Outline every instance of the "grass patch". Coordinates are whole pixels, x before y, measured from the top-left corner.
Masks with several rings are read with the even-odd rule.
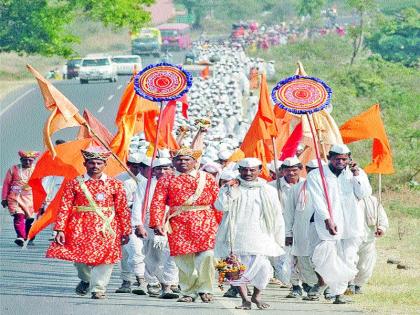
[[[390,227],[385,236],[377,241],[377,249],[378,257],[376,267],[373,275],[368,284],[364,288],[364,294],[355,296],[354,298],[357,305],[361,305],[366,312],[386,314],[417,314],[420,307],[420,270],[419,266],[420,254],[418,247],[420,243],[420,232],[418,228],[420,225],[420,208],[419,204],[420,200],[420,191],[408,191],[401,192],[392,192],[384,194],[384,204],[388,214],[390,222]],[[386,264],[389,258],[400,260],[404,264],[408,266],[408,270],[398,269],[395,264]]]

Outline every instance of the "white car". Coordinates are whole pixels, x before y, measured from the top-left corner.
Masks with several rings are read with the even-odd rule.
[[[136,55],[121,55],[119,56],[113,56],[112,60],[116,65],[117,69],[117,73],[120,75],[125,75],[129,74],[129,75],[133,74],[135,68],[137,73],[139,71],[142,69],[142,60],[140,56]]]
[[[95,56],[89,55],[82,59],[79,70],[79,75],[80,83],[83,84],[87,83],[93,80],[109,80],[109,82],[117,82],[117,74],[116,65],[114,64],[109,56]]]

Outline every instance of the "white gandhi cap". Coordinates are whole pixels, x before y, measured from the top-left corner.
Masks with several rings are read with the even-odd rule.
[[[287,167],[291,167],[297,165],[301,163],[299,159],[295,156],[287,158],[283,161],[282,165],[286,166]]]
[[[333,152],[339,154],[347,154],[351,152],[347,145],[343,144],[336,144],[331,147],[330,152]]]
[[[238,165],[241,167],[254,167],[261,166],[262,164],[262,163],[259,159],[255,158],[244,158],[238,162]]]

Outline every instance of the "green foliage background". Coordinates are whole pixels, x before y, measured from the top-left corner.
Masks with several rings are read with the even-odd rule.
[[[420,168],[420,162],[418,158],[420,133],[420,78],[418,69],[406,67],[400,64],[386,61],[377,55],[372,55],[366,49],[354,65],[350,67],[349,62],[352,49],[347,38],[331,35],[315,41],[307,41],[274,48],[264,53],[260,52],[256,54],[268,60],[276,60],[277,71],[276,76],[279,80],[295,73],[297,60],[302,62],[308,74],[325,80],[333,89],[332,105],[334,105],[333,116],[339,126],[347,120],[367,109],[374,104],[379,103],[382,110],[382,116],[393,151],[395,175],[383,176],[383,182],[388,188],[400,189],[403,184],[409,182]],[[355,158],[363,165],[367,165],[371,159],[371,141],[362,141],[350,145],[354,153]],[[372,176],[372,180],[375,184],[378,176]]]

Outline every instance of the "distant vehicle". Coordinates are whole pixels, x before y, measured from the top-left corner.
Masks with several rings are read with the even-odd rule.
[[[184,63],[187,64],[193,64],[197,62],[198,60],[198,52],[194,49],[190,49],[192,50],[187,51],[185,56]]]
[[[192,43],[190,35],[191,30],[189,24],[179,23],[169,23],[158,26],[161,33],[163,42],[162,45],[162,50],[172,49],[177,50],[183,50],[191,48]]]
[[[162,39],[160,30],[156,28],[143,28],[137,33],[135,32],[131,33],[132,55],[152,55],[159,58],[162,44]]]
[[[88,55],[82,59],[81,65],[79,71],[79,78],[81,84],[85,84],[93,80],[109,80],[109,82],[117,82],[117,72],[115,63],[112,62],[111,57],[102,55]]]
[[[79,75],[79,70],[82,59],[78,58],[76,59],[71,59],[67,61],[67,73],[66,78],[69,79],[77,78]]]
[[[142,61],[140,56],[136,55],[119,55],[121,56],[116,56],[112,57],[112,61],[116,64],[117,72],[118,75],[133,74],[135,68],[138,73],[142,68]]]

